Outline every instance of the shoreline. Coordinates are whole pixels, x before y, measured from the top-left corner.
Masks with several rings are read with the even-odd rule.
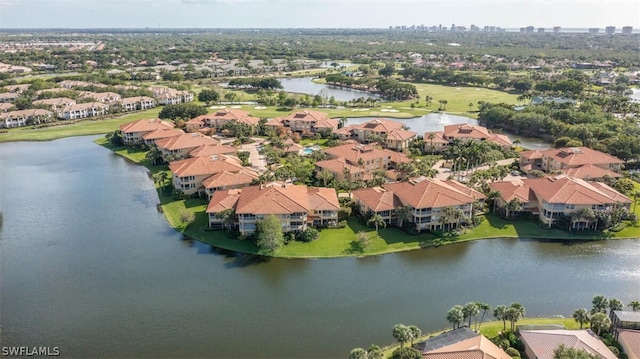
[[[357,229],[365,229],[371,238],[374,229],[363,226],[353,217],[348,220],[348,226],[344,229],[324,229],[320,231],[321,237],[310,243],[291,242],[272,254],[260,253],[258,249],[252,242],[229,238],[225,231],[208,229],[208,219],[204,210],[206,206],[200,199],[176,200],[163,194],[156,184],[159,200],[158,204],[167,223],[175,230],[181,233],[188,239],[193,240],[224,250],[228,250],[250,255],[257,255],[274,258],[295,259],[361,258],[430,248],[485,239],[512,239],[517,238],[527,240],[583,242],[640,238],[640,234],[624,236],[614,236],[617,232],[586,236],[567,233],[556,229],[547,229],[552,233],[530,221],[506,221],[493,214],[485,215],[481,224],[459,235],[438,237],[432,233],[425,233],[414,236],[409,235],[394,227],[380,229],[380,234],[372,238],[378,244],[373,248],[357,253],[350,252],[333,247],[328,251],[317,243],[338,245],[345,249],[350,242],[350,237],[341,242],[347,236],[355,235]],[[128,148],[116,149],[109,145],[104,138],[97,138],[94,142],[131,162],[146,167],[150,176],[154,169],[143,163],[144,157],[137,151],[134,156],[128,152]],[[188,225],[181,222],[179,211],[189,207],[196,216],[196,220]],[[398,235],[405,235],[401,245],[393,246],[397,243],[389,243],[388,239]],[[490,224],[491,221],[498,222],[499,228]],[[184,201],[189,201],[190,205],[186,206]],[[487,233],[500,231],[500,233]]]

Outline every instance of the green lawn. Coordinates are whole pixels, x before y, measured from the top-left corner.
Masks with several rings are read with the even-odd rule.
[[[9,129],[6,133],[0,133],[0,142],[15,141],[44,141],[67,137],[100,134],[116,130],[121,124],[147,118],[157,118],[160,108],[155,108],[150,110],[144,111],[109,119],[99,120],[84,120],[74,124],[37,129],[30,127],[25,127]]]

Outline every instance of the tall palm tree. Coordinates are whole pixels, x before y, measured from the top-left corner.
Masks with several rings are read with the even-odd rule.
[[[503,330],[506,330],[506,322],[507,318],[506,313],[507,307],[504,305],[497,305],[494,310],[493,315],[496,319],[504,321],[503,322]]]
[[[411,209],[410,207],[406,205],[402,205],[395,208],[395,213],[398,220],[398,227],[402,227],[405,221],[408,221],[411,217]]]
[[[422,334],[421,330],[416,326],[415,325],[411,325],[408,327],[411,333],[411,336],[410,345],[413,346],[413,341],[417,339],[419,339]]]
[[[604,330],[605,332],[611,325],[611,321],[607,314],[600,312],[599,312],[592,315],[591,320],[591,328],[596,330],[596,334],[600,337],[600,333]]]
[[[520,303],[514,302],[507,308],[505,314],[508,320],[510,320],[511,324],[511,331],[515,330],[515,325],[519,319],[521,319],[526,313],[525,309]]]
[[[615,298],[611,298],[610,300],[609,298],[609,309],[612,311],[619,311],[623,310],[624,306],[624,303],[621,301]]]
[[[580,329],[582,329],[584,324],[589,323],[591,319],[591,314],[587,309],[583,308],[579,308],[574,311],[572,315],[576,322],[580,323]]]
[[[605,313],[608,306],[608,300],[605,296],[601,295],[597,295],[593,297],[592,302],[593,307],[591,311],[592,314],[599,313],[597,312]]]
[[[393,331],[392,333],[394,338],[399,342],[400,342],[402,348],[405,342],[411,340],[412,335],[411,334],[411,330],[405,325],[401,324],[397,324],[393,327]]]
[[[639,301],[635,300],[637,301],[632,301],[628,304],[629,308],[630,306],[634,312],[639,311],[640,311],[640,301]]]
[[[385,222],[383,217],[378,214],[374,214],[367,222],[367,225],[371,225],[372,223],[375,227],[376,233],[377,235],[378,233],[379,226],[386,228],[386,222]]]
[[[327,187],[327,185],[330,181],[334,179],[334,173],[324,169],[317,173],[319,178],[323,183],[323,187]]]
[[[477,302],[469,302],[467,303],[466,303],[462,310],[465,319],[468,319],[468,327],[471,328],[471,321],[472,317],[476,317],[476,319],[479,313],[479,309],[476,303]]]
[[[447,312],[447,321],[449,321],[452,325],[454,330],[459,327],[460,323],[464,320],[464,315],[462,310],[462,306],[458,305],[457,305],[453,307]]]
[[[482,311],[482,315],[480,321],[481,322],[477,325],[476,330],[479,330],[481,325],[483,322],[487,313],[492,309],[491,305],[487,304],[488,303],[476,302],[477,307]]]

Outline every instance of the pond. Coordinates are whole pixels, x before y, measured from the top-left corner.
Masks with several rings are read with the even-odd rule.
[[[397,323],[416,324],[425,332],[448,327],[446,312],[451,306],[476,300],[496,305],[520,301],[526,308],[527,316],[570,315],[576,307],[589,307],[593,295],[602,294],[627,302],[640,299],[640,239],[577,243],[512,239],[492,239],[374,257],[313,260],[285,260],[256,257],[218,250],[187,239],[170,228],[156,208],[159,200],[146,170],[91,142],[96,137],[76,137],[47,142],[0,143],[0,205],[4,218],[0,234],[0,340],[3,346],[58,346],[62,357],[157,358],[193,357],[250,358],[346,357],[351,347],[392,344],[391,328]]]
[[[378,98],[378,95],[359,90],[355,90],[335,87],[325,84],[313,83],[311,77],[305,77],[301,78],[282,78],[278,79],[282,84],[284,88],[283,91],[304,94],[308,94],[312,96],[319,95],[324,98],[328,99],[333,96],[335,100],[340,102],[347,101],[363,97],[365,98]]]

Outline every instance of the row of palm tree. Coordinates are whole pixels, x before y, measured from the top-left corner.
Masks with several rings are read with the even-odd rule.
[[[468,320],[468,327],[471,328],[472,319],[474,319],[475,329],[478,331],[488,313],[492,310],[492,306],[486,303],[473,301],[465,304],[464,306],[456,305],[447,312],[447,319],[453,326],[454,330],[460,327],[460,324]],[[478,324],[478,315],[482,314]]]
[[[469,140],[465,142],[457,138],[453,138],[450,142],[446,150],[443,155],[444,159],[452,162],[451,172],[454,177],[460,179],[461,176],[466,176],[469,174],[469,170],[477,167],[480,165],[497,160],[492,152],[493,149],[490,144],[484,141],[480,142]],[[430,135],[426,138],[431,140],[435,138]],[[462,168],[464,165],[464,171]]]

